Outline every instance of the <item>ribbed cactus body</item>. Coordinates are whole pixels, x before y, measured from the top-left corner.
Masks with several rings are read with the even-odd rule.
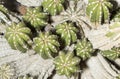
[[[73,73],[77,72],[79,68],[78,67],[77,65],[79,64],[80,60],[79,58],[73,56],[75,55],[71,52],[67,52],[67,55],[66,53],[65,55],[66,52],[60,51],[59,53],[59,57],[58,55],[54,60],[54,62],[56,69],[57,73],[61,75],[66,75],[68,77],[72,76]]]
[[[82,59],[86,59],[90,57],[91,57],[91,53],[95,52],[94,51],[92,47],[92,44],[88,41],[85,39],[81,40],[79,40],[76,45],[76,52],[77,56],[81,57]]]
[[[58,50],[57,50],[59,46],[59,42],[57,40],[57,36],[55,35],[53,35],[47,32],[46,33],[42,33],[42,32],[38,35],[40,36],[33,39],[35,40],[33,40],[35,45],[34,48],[34,50],[38,53],[44,58],[52,58],[53,57],[55,53],[57,53]]]
[[[28,28],[24,26],[26,25],[22,22],[18,23],[19,24],[15,23],[12,23],[11,26],[9,26],[6,30],[5,37],[10,45],[12,49],[19,50],[22,52],[26,52],[31,46],[31,42],[32,43],[30,36],[31,38],[31,30]]]
[[[110,50],[101,51],[101,54],[106,57],[110,59],[114,60],[120,56],[120,48],[113,48]]]
[[[57,34],[60,34],[62,39],[63,41],[64,39],[65,45],[69,45],[74,42],[76,41],[77,37],[77,33],[78,31],[76,27],[71,23],[70,23],[64,22],[66,23],[59,24],[55,27],[56,29]]]
[[[45,12],[49,12],[51,15],[55,15],[60,13],[64,8],[62,4],[64,3],[64,0],[43,0],[42,6],[43,6]]]
[[[110,14],[109,8],[110,10],[112,8],[112,4],[107,0],[89,0],[89,4],[87,6],[86,10],[86,14],[90,17],[90,21],[95,23],[96,24],[100,24],[105,22],[109,22]]]
[[[41,12],[39,8],[40,7],[35,7],[37,8],[28,8],[26,13],[23,17],[25,21],[30,23],[34,28],[40,29],[46,25],[47,24],[46,20],[47,16],[47,13]]]

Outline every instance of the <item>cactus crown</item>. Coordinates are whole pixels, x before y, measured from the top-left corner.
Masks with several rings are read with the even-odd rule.
[[[43,7],[45,12],[49,12],[51,15],[55,15],[60,13],[64,8],[62,4],[64,3],[64,0],[44,0],[42,4]]]
[[[78,31],[76,27],[71,23],[70,23],[64,22],[66,23],[59,24],[54,28],[56,28],[56,32],[62,36],[60,37],[64,40],[65,44],[65,45],[69,45],[74,42],[75,42],[77,38],[77,34],[76,34]]]
[[[38,53],[44,58],[52,58],[53,57],[53,53],[57,53],[58,50],[57,50],[59,46],[59,42],[57,40],[57,36],[55,35],[53,35],[47,32],[45,33],[43,33],[42,32],[38,35],[40,36],[33,39],[35,40],[33,40],[35,44],[34,50]]]
[[[77,72],[78,68],[77,65],[79,64],[80,60],[79,58],[73,56],[75,55],[71,52],[67,52],[67,54],[64,53],[66,52],[60,51],[59,53],[59,57],[58,55],[54,60],[55,66],[58,74],[63,75],[65,75],[69,77],[74,73]]]
[[[88,39],[84,39],[79,41],[78,40],[76,47],[76,52],[77,56],[81,57],[84,61],[86,59],[90,57],[91,57],[91,55],[94,51],[92,47],[92,44],[88,41],[86,40]]]
[[[90,17],[90,21],[95,23],[96,24],[100,24],[105,22],[109,22],[110,14],[109,8],[110,9],[111,9],[113,5],[107,0],[89,0],[89,3],[86,9],[86,14]]]
[[[15,49],[22,51],[22,52],[26,52],[31,46],[31,42],[32,43],[30,36],[31,38],[31,30],[28,28],[24,26],[26,25],[22,22],[21,22],[17,24],[16,23],[12,23],[11,26],[10,26],[5,30],[8,32],[5,33],[5,37],[8,41],[9,45],[10,43],[11,48],[17,50]]]

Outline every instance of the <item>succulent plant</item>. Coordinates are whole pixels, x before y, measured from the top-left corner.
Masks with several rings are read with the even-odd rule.
[[[120,62],[119,64],[120,58],[119,60],[120,54],[120,19],[119,21],[120,14],[119,10],[120,6],[117,4],[116,0],[13,0],[13,3],[7,2],[10,0],[0,0],[0,58],[0,79],[63,79],[67,79],[65,78],[72,79],[108,79],[119,78],[119,71]],[[6,65],[1,65],[5,63],[11,63]],[[106,62],[106,58],[111,60]],[[95,25],[98,28],[94,29]],[[15,5],[17,7],[11,7]],[[103,72],[100,75],[99,72]],[[14,68],[11,66],[14,65]],[[117,12],[116,14],[113,12]],[[19,12],[20,14],[16,13]],[[27,53],[20,53],[25,52]]]
[[[35,28],[40,29],[44,26],[47,25],[46,19],[47,21],[46,17],[47,19],[47,13],[41,12],[40,7],[35,7],[37,8],[28,8],[26,13],[23,17],[23,19],[27,22],[28,22]]]
[[[42,6],[43,6],[45,12],[49,12],[51,15],[55,15],[58,14],[64,9],[63,4],[65,1],[66,0],[43,0]]]
[[[77,56],[81,57],[83,60],[88,58],[92,56],[91,55],[94,51],[92,47],[92,44],[86,39],[81,39],[83,40],[78,40],[76,46],[76,50],[75,48]]]
[[[59,53],[59,57],[58,55],[54,60],[54,62],[56,69],[57,73],[61,75],[66,75],[68,77],[72,76],[73,73],[77,72],[79,68],[78,68],[77,64],[78,65],[80,61],[80,59],[76,57],[75,58],[73,52],[67,52],[67,55],[66,53],[65,55],[66,52],[60,51]]]
[[[13,69],[11,69],[10,65],[4,64],[0,66],[0,79],[11,79],[14,74],[13,73]]]
[[[23,76],[21,76],[16,79],[33,79],[33,77],[30,77],[27,75]]]
[[[108,58],[109,59],[114,60],[120,56],[120,48],[114,48],[116,47],[112,48],[111,50],[107,50],[101,51],[101,53],[103,56]]]
[[[113,41],[119,40],[120,38],[120,22],[114,22],[112,23],[111,23],[109,27],[109,31],[107,32],[106,36],[109,38]]]
[[[38,53],[44,58],[52,58],[55,53],[57,53],[58,50],[57,50],[59,46],[59,42],[57,40],[57,36],[55,35],[53,35],[48,32],[42,33],[42,32],[38,35],[40,36],[33,39],[35,46],[34,45],[34,50]]]
[[[63,22],[65,23],[59,24],[56,26],[55,26],[57,34],[60,34],[62,39],[63,41],[64,39],[65,45],[69,45],[74,42],[75,42],[77,38],[77,34],[76,34],[78,31],[76,27],[71,23]]]
[[[31,30],[28,28],[24,26],[26,25],[22,22],[18,23],[19,24],[15,23],[12,23],[11,26],[9,26],[6,30],[5,37],[10,45],[12,49],[19,50],[23,52],[25,52],[31,47],[31,43],[32,43],[30,36],[31,38]]]
[[[67,20],[71,20],[69,21],[76,22],[82,21],[84,20],[80,17],[83,16],[83,18],[85,14],[84,13],[84,9],[83,5],[85,5],[84,1],[82,0],[73,0],[69,1],[69,7],[65,10],[62,12],[61,12],[60,16],[62,16],[62,19],[66,21]]]
[[[89,2],[86,9],[86,14],[90,17],[90,21],[95,23],[96,24],[100,24],[104,22],[109,22],[110,14],[110,10],[108,9],[112,9],[112,5],[113,6],[109,1],[110,0],[89,0]]]

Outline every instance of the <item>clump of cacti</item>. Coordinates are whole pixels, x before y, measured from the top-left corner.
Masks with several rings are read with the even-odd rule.
[[[55,74],[64,75],[69,78],[72,77],[76,76],[77,73],[80,78],[79,74],[83,74],[84,70],[87,71],[91,71],[91,66],[95,66],[89,63],[93,61],[94,63],[94,57],[92,56],[97,56],[98,53],[107,58],[111,60],[119,59],[120,55],[120,20],[119,5],[118,8],[114,8],[114,5],[111,0],[88,0],[88,4],[83,0],[41,0],[41,5],[36,7],[37,6],[26,7],[28,6],[20,7],[24,5],[20,4],[21,5],[17,6],[18,12],[22,11],[24,7],[25,9],[23,10],[26,10],[24,14],[20,15],[15,12],[11,12],[10,10],[5,8],[5,5],[1,4],[0,5],[0,22],[4,21],[5,28],[6,32],[4,33],[0,33],[3,39],[5,37],[8,42],[9,46],[15,51],[19,50],[18,52],[13,54],[8,51],[8,55],[4,55],[0,53],[0,65],[4,63],[2,60],[12,63],[17,64],[15,66],[18,71],[16,71],[16,76],[14,76],[18,79],[34,79],[34,77],[40,79],[47,79],[52,77],[51,73],[54,72]],[[0,79],[13,79],[12,76],[10,69],[9,71],[10,66],[4,65],[6,66],[0,66]],[[43,59],[45,64],[45,68],[41,69],[40,63]],[[46,63],[48,59],[52,65],[49,66],[51,67],[46,67]],[[99,56],[96,61],[95,63],[101,62],[104,60],[100,60],[101,57]],[[18,19],[19,21],[18,22],[14,22],[13,17]],[[105,50],[100,49],[103,47],[109,48]],[[16,66],[17,65],[19,65],[20,60],[23,64],[24,62],[23,66],[20,63],[20,66]],[[17,55],[14,54],[17,54],[18,58],[13,58]],[[88,60],[93,57],[92,61]],[[80,68],[83,72],[83,73],[80,72]],[[94,72],[89,72],[93,75]],[[37,74],[35,73],[33,74],[36,70]],[[84,67],[83,68],[84,65],[88,65]],[[108,64],[106,68],[110,67],[108,66]],[[21,66],[22,67],[24,67],[22,70]],[[97,29],[95,28],[93,27],[97,27]],[[107,43],[103,43],[107,41]],[[10,61],[9,59],[9,55],[10,57]],[[86,68],[86,67],[90,67],[90,68]],[[36,68],[35,70],[34,72],[34,68]],[[26,74],[30,74],[29,76]],[[88,62],[87,64],[86,61],[88,61]],[[9,19],[9,21],[6,20]],[[98,43],[95,42],[97,41]],[[27,50],[32,50],[30,51]]]

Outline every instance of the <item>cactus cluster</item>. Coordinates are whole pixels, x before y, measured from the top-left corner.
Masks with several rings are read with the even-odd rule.
[[[93,26],[93,27],[97,26],[98,23],[100,27],[100,28],[105,29],[102,26],[103,23],[108,23],[108,27],[104,27],[109,29],[105,30],[104,37],[106,37],[105,40],[108,39],[112,42],[117,41],[119,42],[116,47],[115,45],[111,50],[100,50],[103,56],[113,60],[119,58],[120,54],[120,50],[119,46],[120,44],[119,39],[120,41],[120,21],[119,23],[120,16],[119,11],[114,17],[110,15],[112,14],[111,9],[113,8],[113,4],[108,0],[88,0],[88,4],[83,4],[84,0],[43,0],[40,6],[34,7],[36,6],[30,7],[26,7],[27,9],[26,13],[18,17],[16,17],[20,19],[18,23],[11,20],[9,24],[6,23],[6,31],[4,35],[4,36],[13,50],[18,50],[21,52],[26,52],[24,55],[26,56],[27,51],[30,50],[34,51],[34,55],[32,52],[32,56],[30,53],[30,58],[28,58],[28,61],[33,62],[30,60],[38,60],[34,63],[38,63],[39,55],[44,59],[49,59],[53,60],[53,65],[55,66],[56,74],[56,71],[59,75],[65,75],[68,77],[70,77],[74,75],[72,74],[79,73],[79,68],[82,67],[81,62],[86,62],[86,59],[88,59],[94,55],[95,56],[97,55],[93,53],[100,53],[97,50],[90,41],[88,35],[87,37],[87,33],[89,36],[91,32],[96,34],[91,34],[91,36],[97,35],[96,32],[92,32],[95,30],[99,30],[98,29],[90,28],[85,29],[87,28],[84,26],[90,26],[94,23],[97,25]],[[10,66],[4,65],[6,66],[0,66],[0,79],[12,79],[11,77],[12,75],[10,69],[9,71]],[[25,74],[23,74],[27,76],[16,75],[18,79],[33,79],[30,75],[30,77]],[[0,12],[9,14],[4,6],[0,4]],[[62,16],[62,21],[58,20],[59,18],[52,19],[52,17],[57,17]],[[44,71],[44,68],[43,70],[44,73],[49,72],[49,70]],[[17,63],[16,61],[19,60],[19,59],[15,60],[12,60]],[[90,37],[96,39],[94,40],[99,40],[94,37]],[[68,6],[64,4],[68,2]],[[73,46],[73,49],[70,49],[71,46]],[[85,5],[84,10],[82,7]],[[105,38],[103,38],[98,39],[101,40]],[[36,67],[36,64],[33,66]],[[30,67],[29,68],[28,66],[28,72]],[[48,76],[48,74],[44,77]],[[1,19],[3,20],[3,18],[0,18]],[[41,75],[43,76],[42,72]],[[61,22],[56,22],[59,21]]]
[[[67,52],[67,55],[66,53],[65,55],[66,52],[60,51],[59,53],[59,57],[58,55],[54,60],[54,61],[56,68],[58,74],[63,75],[67,75],[65,76],[70,77],[73,73],[77,72],[79,68],[78,68],[77,64],[78,65],[80,61],[80,59],[76,57],[75,58],[73,52]]]

